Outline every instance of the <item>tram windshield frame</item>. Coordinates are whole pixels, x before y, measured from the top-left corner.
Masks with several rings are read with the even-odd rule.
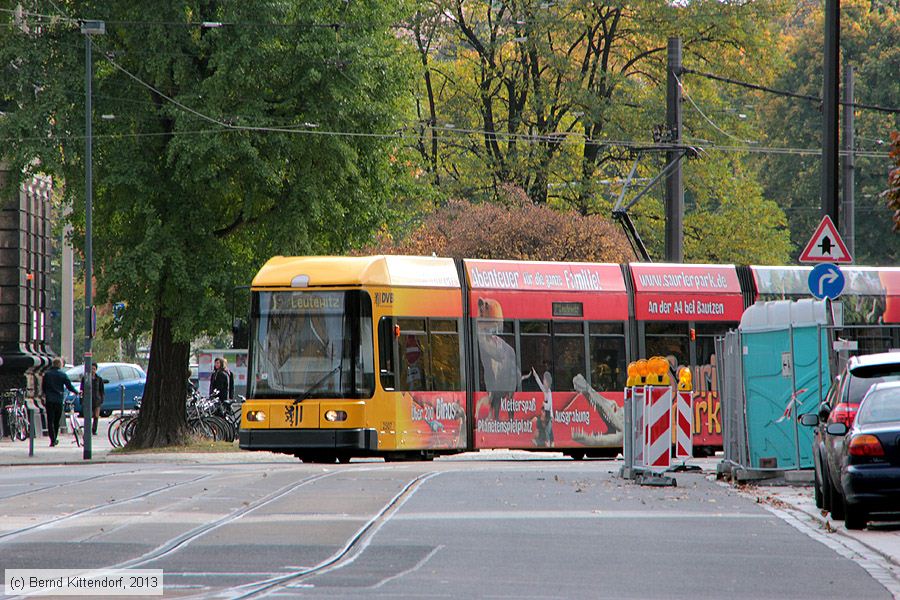
[[[325,291],[254,291],[252,303],[249,378],[249,398],[339,399],[361,399],[373,397],[375,388],[374,344],[371,297],[364,290]]]

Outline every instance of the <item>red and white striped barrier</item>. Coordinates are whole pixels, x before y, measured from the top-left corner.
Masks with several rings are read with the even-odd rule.
[[[634,434],[632,443],[633,465],[637,467],[644,466],[644,437],[643,433],[645,388],[642,384],[641,386],[626,387],[626,393],[630,393],[632,404],[632,425]]]
[[[679,390],[677,393],[676,404],[675,426],[676,430],[675,443],[675,459],[687,459],[692,458],[693,452],[692,448],[693,430],[692,391]]]
[[[671,427],[672,389],[668,386],[645,386],[645,394],[643,426],[644,440],[643,448],[644,459],[643,464],[652,469],[660,468],[666,470],[671,464],[671,442],[672,438]]]

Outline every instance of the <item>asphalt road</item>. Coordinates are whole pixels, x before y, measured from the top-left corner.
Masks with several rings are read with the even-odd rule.
[[[164,569],[166,598],[542,598],[889,598],[893,595],[855,560],[803,533],[756,502],[712,480],[709,474],[678,473],[676,488],[642,487],[614,476],[618,464],[610,461],[532,460],[491,460],[481,457],[418,463],[365,462],[330,466],[261,461],[213,464],[109,463],[6,468],[0,481],[0,565],[3,569],[94,568]]]

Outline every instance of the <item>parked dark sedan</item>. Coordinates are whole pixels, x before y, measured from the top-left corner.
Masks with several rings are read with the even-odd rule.
[[[861,403],[852,427],[840,422],[827,424],[826,430],[829,435],[840,439],[840,483],[845,505],[845,526],[849,529],[863,529],[868,521],[881,517],[883,513],[893,513],[892,519],[900,519],[900,382],[879,383],[871,387]]]
[[[887,381],[900,381],[900,352],[880,353],[851,357],[842,371],[835,379],[817,413],[801,415],[801,423],[808,426],[817,426],[813,441],[813,453],[815,470],[814,494],[816,506],[830,511],[834,519],[844,519],[844,502],[840,480],[840,447],[843,439],[826,433],[826,426],[832,423],[843,423],[849,428],[853,424],[860,401],[872,384]]]

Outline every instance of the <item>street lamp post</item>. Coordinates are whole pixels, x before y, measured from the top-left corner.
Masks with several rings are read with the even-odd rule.
[[[86,461],[92,458],[93,396],[93,379],[91,371],[92,359],[92,340],[94,333],[94,323],[92,299],[92,132],[92,46],[91,35],[105,35],[105,21],[86,20],[81,22],[81,33],[85,35],[85,88],[86,92],[85,133],[86,144],[85,155],[86,182],[85,261],[85,345],[83,366],[84,372],[84,384],[82,388],[82,411],[84,415],[84,442],[83,457]]]

